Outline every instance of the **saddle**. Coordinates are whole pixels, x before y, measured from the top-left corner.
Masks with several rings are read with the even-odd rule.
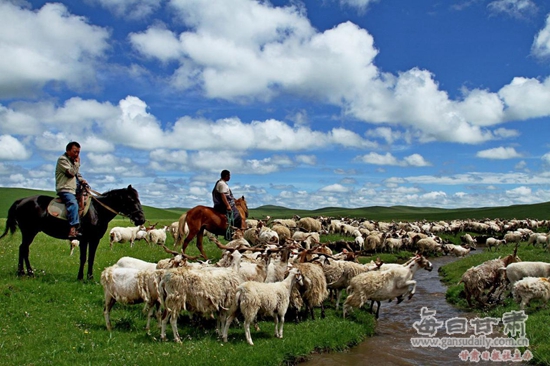
[[[57,197],[51,200],[47,208],[48,214],[55,217],[60,219],[67,220],[67,213],[66,206],[59,197]],[[91,202],[92,198],[87,191],[83,191],[82,193],[77,195],[77,201],[79,205],[79,216],[82,217],[88,212]]]

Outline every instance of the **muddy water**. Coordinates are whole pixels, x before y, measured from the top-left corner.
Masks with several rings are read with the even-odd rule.
[[[459,353],[464,350],[470,351],[474,348],[450,348],[444,349],[433,347],[411,347],[411,337],[423,337],[414,329],[413,324],[421,320],[420,312],[423,306],[436,311],[435,317],[440,323],[455,317],[474,319],[476,315],[461,311],[448,304],[445,299],[446,287],[439,281],[438,269],[442,266],[457,259],[449,256],[432,259],[434,268],[432,272],[420,270],[414,275],[417,285],[416,293],[411,300],[406,300],[397,305],[395,301],[382,303],[375,334],[362,343],[345,353],[323,354],[312,355],[308,361],[300,364],[302,366],[368,365],[395,365],[399,366],[412,365],[494,365],[498,364],[523,365],[527,363],[485,361],[473,362],[469,360],[463,361],[459,358]],[[446,331],[444,327],[439,329],[436,337],[447,337]],[[459,337],[468,337],[474,334],[472,330]],[[508,349],[514,352],[514,348],[495,348],[500,351]],[[494,337],[503,336],[495,333],[486,336]],[[476,347],[479,351],[485,351],[483,347]]]

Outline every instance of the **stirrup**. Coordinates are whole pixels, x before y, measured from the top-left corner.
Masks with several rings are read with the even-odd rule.
[[[232,230],[231,230],[234,225],[234,218],[233,211],[229,211],[226,213],[228,225],[225,235],[225,239],[229,241],[230,240],[232,239]]]

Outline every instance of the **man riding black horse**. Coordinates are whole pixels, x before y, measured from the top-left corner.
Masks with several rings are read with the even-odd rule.
[[[70,228],[68,235],[69,240],[75,239],[80,236],[78,230],[80,225],[79,206],[76,196],[78,190],[83,186],[87,185],[86,181],[79,172],[80,164],[80,143],[73,141],[67,144],[65,153],[58,158],[55,172],[56,188],[57,194],[66,206],[67,210],[67,218],[69,222]]]

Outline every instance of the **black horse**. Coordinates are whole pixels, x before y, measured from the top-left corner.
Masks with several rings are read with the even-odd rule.
[[[87,279],[93,279],[93,267],[96,251],[100,240],[106,232],[109,222],[118,214],[129,217],[137,225],[144,224],[145,218],[137,192],[130,184],[127,188],[109,191],[98,196],[93,196],[88,212],[81,220],[81,225],[79,231],[82,235],[79,239],[80,257],[80,265],[77,280],[83,280],[84,266],[86,262],[88,247],[89,251]],[[69,230],[68,220],[57,218],[48,214],[47,208],[53,197],[38,195],[20,199],[14,202],[8,212],[8,217],[6,223],[6,228],[0,239],[6,236],[9,229],[12,235],[18,226],[22,234],[22,242],[19,248],[18,275],[24,275],[23,263],[25,263],[28,275],[33,277],[34,273],[29,260],[29,247],[37,234],[41,231],[52,237],[60,239],[67,239],[67,234]]]

